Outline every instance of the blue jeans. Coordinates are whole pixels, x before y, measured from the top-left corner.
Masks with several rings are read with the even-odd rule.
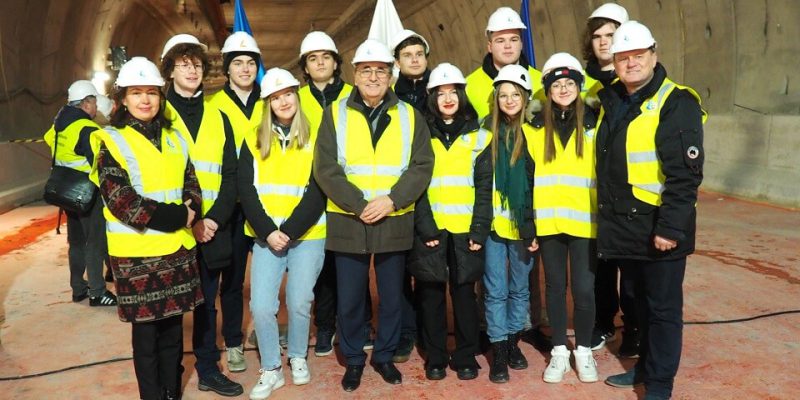
[[[527,318],[529,299],[529,274],[533,267],[534,261],[533,253],[528,251],[526,241],[518,240],[507,240],[490,235],[486,243],[486,264],[483,278],[487,327],[487,333],[491,343],[506,340],[509,335],[523,330]]]
[[[287,250],[275,252],[263,241],[257,240],[254,245],[251,272],[251,295],[250,306],[258,339],[262,369],[269,370],[281,367],[277,316],[280,307],[279,294],[284,272],[289,272],[285,291],[288,316],[288,358],[305,358],[307,354],[311,306],[314,298],[313,287],[321,270],[324,258],[324,239],[293,242]]]

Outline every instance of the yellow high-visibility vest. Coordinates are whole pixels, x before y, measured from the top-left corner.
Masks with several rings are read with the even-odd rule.
[[[321,124],[324,109],[321,106],[311,92],[310,87],[311,83],[299,89],[298,93],[303,111],[309,123],[310,131],[316,134]],[[344,83],[343,87],[338,96],[335,100],[329,103],[330,104],[337,102],[344,98],[348,98],[352,90],[352,86],[346,83]]]
[[[413,106],[401,101],[386,111],[392,121],[382,134],[375,147],[373,147],[370,127],[366,118],[361,112],[347,107],[347,97],[331,104],[331,108],[338,150],[337,159],[339,164],[344,170],[348,181],[361,190],[365,200],[369,201],[381,195],[388,195],[402,173],[408,169],[413,141],[413,129],[416,120]],[[330,212],[352,214],[342,209],[329,198],[326,209]],[[392,212],[388,216],[398,216],[414,210],[413,201],[409,206]]]
[[[279,138],[273,137],[269,156],[263,160],[256,145],[256,140],[246,138],[245,143],[253,156],[253,184],[266,214],[279,226],[290,217],[301,200],[308,185],[312,167],[314,149],[317,135],[315,131],[310,133],[309,143],[300,150],[294,146],[282,150]],[[323,212],[319,220],[297,240],[325,239],[326,235],[326,216]],[[251,237],[257,236],[248,221],[245,226],[245,234]]]
[[[86,127],[101,129],[100,125],[89,119],[84,118],[74,121],[62,131],[57,133],[53,125],[44,135],[45,141],[51,149],[51,155],[55,154],[55,165],[68,167],[88,174],[91,170],[91,166],[85,156],[76,154],[74,149],[79,139],[80,133]],[[54,149],[56,133],[58,135],[58,148]]]
[[[202,207],[203,216],[209,211],[218,197],[222,179],[222,166],[225,143],[225,133],[222,115],[218,109],[206,103],[196,140],[192,136],[182,119],[171,103],[166,102],[165,113],[166,118],[172,121],[173,125],[183,137],[189,148],[189,157],[194,167],[202,193],[203,202]]]
[[[555,158],[549,162],[545,162],[545,127],[539,128],[533,127],[533,136],[528,142],[528,149],[535,162],[535,181],[533,191],[533,203],[536,227],[538,236],[564,234],[584,238],[596,238],[597,232],[596,216],[597,210],[596,175],[595,168],[595,131],[593,127],[585,130],[582,138],[578,138],[575,130],[565,146],[561,142],[558,134],[554,132],[555,150]],[[575,151],[578,139],[584,140],[583,157],[578,157]]]
[[[632,192],[635,198],[652,205],[660,206],[662,202],[661,195],[664,188],[665,177],[662,171],[661,162],[658,157],[655,138],[660,119],[661,110],[666,100],[674,89],[684,89],[691,93],[700,104],[701,100],[696,91],[690,87],[677,84],[666,77],[657,92],[649,98],[644,100],[640,108],[641,114],[631,121],[627,128],[626,143],[626,153],[628,176],[628,182],[632,187]],[[598,131],[605,112],[602,107],[599,116]],[[703,124],[708,116],[703,110]]]
[[[247,118],[243,112],[230,96],[223,90],[221,90],[210,96],[206,103],[210,104],[227,115],[232,126],[236,146],[237,158],[245,137],[255,139],[258,131],[262,122],[264,109],[264,100],[259,98],[256,102],[250,118]]]
[[[182,136],[173,129],[161,129],[161,152],[144,136],[131,127],[126,127],[119,130],[109,127],[95,132],[92,137],[92,147],[97,154],[101,143],[105,144],[112,156],[128,174],[131,185],[138,195],[163,203],[176,204],[183,203],[182,197],[185,171],[188,160],[188,147]],[[183,228],[173,232],[162,232],[147,228],[141,231],[123,223],[118,219],[104,206],[103,212],[106,219],[106,231],[109,255],[120,257],[152,257],[172,254],[182,246],[189,250],[197,244],[189,228]],[[90,179],[100,186],[98,171],[95,165],[90,175]]]
[[[491,143],[491,133],[483,128],[475,131],[463,134],[454,141],[448,150],[440,140],[435,138],[431,139],[432,147],[435,158],[431,182],[428,188],[427,193],[434,219],[439,229],[444,229],[452,233],[468,233],[472,221],[475,198],[474,175],[475,162],[478,156]]]
[[[479,119],[482,119],[490,113],[490,105],[492,105],[494,88],[493,83],[493,79],[486,74],[481,67],[479,67],[467,76],[465,89],[468,98],[478,114]],[[536,98],[542,101],[543,94],[541,80],[541,72],[529,66],[528,70],[531,80],[532,93],[537,94]]]
[[[493,217],[491,230],[496,232],[496,234],[502,238],[512,240],[521,240],[518,228],[513,221],[510,208],[507,204],[503,205],[500,194],[496,187],[495,180],[493,176]],[[527,124],[523,124],[522,128],[526,141],[530,141],[533,133],[532,128]],[[527,162],[523,154],[516,162]]]

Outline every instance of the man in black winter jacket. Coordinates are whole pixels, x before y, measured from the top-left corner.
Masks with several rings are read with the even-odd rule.
[[[623,374],[611,376],[605,382],[613,386],[628,387],[642,383],[646,386],[646,399],[669,399],[680,360],[682,341],[683,281],[687,256],[694,251],[697,192],[702,179],[703,150],[702,145],[704,115],[697,93],[690,88],[676,84],[669,79],[663,66],[657,62],[656,44],[648,28],[635,21],[629,21],[621,25],[614,34],[611,51],[619,81],[599,92],[602,106],[596,146],[597,157],[598,209],[598,257],[618,263],[624,271],[623,275],[634,285],[641,336],[640,357],[634,369]]]

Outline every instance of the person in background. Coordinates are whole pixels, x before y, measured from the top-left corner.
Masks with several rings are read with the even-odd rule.
[[[246,233],[255,238],[251,271],[251,299],[250,306],[260,344],[261,367],[259,380],[250,393],[250,399],[266,399],[274,390],[284,386],[277,319],[280,304],[279,295],[284,274],[288,275],[285,289],[288,314],[288,359],[294,385],[303,385],[310,382],[311,376],[306,360],[307,355],[311,305],[314,298],[313,288],[323,264],[326,229],[324,212],[325,198],[311,176],[311,172],[316,132],[311,132],[297,93],[300,83],[286,70],[274,68],[267,71],[261,83],[261,95],[266,101],[263,123],[256,140],[247,137],[239,158],[239,179],[241,204],[247,218]]]
[[[634,368],[622,374],[609,376],[605,381],[610,385],[627,389],[644,382],[646,400],[669,399],[671,395],[681,356],[683,323],[683,287],[687,257],[695,248],[697,191],[703,177],[703,125],[705,114],[700,105],[700,97],[695,90],[672,81],[658,60],[655,40],[647,27],[634,20],[620,25],[614,34],[611,49],[618,81],[600,91],[601,107],[596,144],[598,215],[598,256],[621,266],[622,276],[634,289],[641,341],[640,356]]]
[[[415,209],[415,233],[414,246],[409,256],[408,269],[415,277],[416,291],[420,304],[422,340],[427,355],[425,369],[427,380],[444,380],[448,364],[456,371],[459,380],[477,379],[479,367],[475,357],[479,350],[479,317],[474,284],[483,277],[485,257],[484,247],[491,226],[492,212],[492,169],[489,145],[491,139],[489,131],[480,128],[476,113],[468,101],[464,88],[466,82],[460,70],[452,64],[444,63],[436,67],[430,75],[427,119],[431,133],[431,144],[435,157],[431,185],[417,202]],[[448,335],[446,294],[448,286],[453,310],[456,347],[451,356],[447,348]]]
[[[187,34],[178,34],[169,39],[163,48],[161,62],[161,73],[167,80],[165,115],[189,146],[189,155],[200,185],[203,199],[201,211],[192,227],[194,236],[198,244],[198,263],[203,294],[206,301],[194,310],[192,339],[198,377],[198,388],[202,391],[211,390],[222,396],[237,396],[243,392],[242,386],[226,377],[219,368],[220,353],[217,344],[217,318],[216,299],[220,291],[220,278],[231,268],[231,227],[230,220],[236,200],[236,157],[233,130],[227,116],[215,108],[204,104],[202,81],[209,71],[207,47],[194,36]]]
[[[97,195],[91,208],[84,216],[66,210],[67,220],[68,260],[70,272],[70,285],[72,289],[72,301],[77,303],[89,298],[89,306],[116,306],[117,298],[106,286],[103,273],[103,264],[107,256],[107,247],[105,235],[105,221],[102,211],[102,199]],[[98,115],[98,103],[106,103],[108,98],[99,94],[93,84],[87,80],[78,80],[68,87],[68,103],[60,109],[50,129],[45,133],[44,138],[54,156],[54,165],[66,167],[88,174],[94,162],[94,154],[90,144],[90,135],[101,127],[93,119]],[[88,283],[84,276],[84,272],[88,278]]]
[[[393,57],[385,45],[374,40],[366,40],[356,50],[353,60],[356,90],[347,98],[333,104],[324,112],[314,155],[314,177],[328,198],[326,248],[335,253],[338,291],[339,343],[347,366],[341,384],[345,391],[354,391],[360,384],[366,358],[363,347],[366,340],[364,318],[364,297],[370,265],[374,264],[380,302],[377,335],[372,355],[372,365],[387,383],[400,384],[403,378],[392,361],[400,337],[402,290],[406,253],[412,246],[413,234],[414,203],[429,184],[433,163],[429,132],[420,113],[411,106],[399,100],[389,87]]]
[[[227,76],[228,80],[223,88],[208,99],[208,104],[219,109],[228,117],[232,125],[237,157],[246,137],[254,139],[262,121],[263,103],[260,97],[260,89],[256,80],[258,69],[262,62],[260,50],[254,38],[245,32],[235,32],[227,38],[221,51],[223,56],[223,73]],[[245,218],[238,201],[231,216],[231,267],[223,270],[220,285],[220,302],[222,309],[222,334],[225,340],[227,365],[229,372],[244,372],[247,367],[243,347],[243,291],[248,255],[253,246],[253,240],[244,233]]]
[[[399,70],[399,76],[392,89],[397,95],[399,99],[409,104],[422,113],[427,113],[427,101],[428,93],[426,87],[429,81],[431,72],[428,68],[429,45],[425,38],[413,31],[405,29],[397,33],[392,39],[390,48],[395,59],[395,65]],[[407,269],[404,275],[401,336],[396,352],[393,357],[393,362],[400,363],[408,361],[417,339],[418,309],[418,300],[415,295],[415,285],[412,281],[412,275]]]
[[[596,267],[596,186],[594,164],[594,127],[597,119],[591,108],[585,107],[580,96],[580,89],[583,82],[583,70],[578,60],[566,53],[556,53],[547,60],[543,69],[543,84],[547,99],[541,112],[534,115],[531,124],[534,133],[527,145],[536,165],[533,198],[535,221],[545,275],[546,305],[551,326],[553,347],[550,361],[543,375],[544,382],[558,383],[570,368],[570,353],[567,348],[567,332],[568,316],[566,287],[570,285],[573,302],[573,323],[575,334],[574,358],[579,380],[583,382],[597,382],[598,374],[590,346],[595,307],[594,290],[594,279]]]
[[[180,399],[183,329],[183,314],[192,311],[203,299],[197,263],[196,244],[191,228],[197,214],[201,212],[202,199],[199,184],[189,157],[189,147],[183,137],[171,128],[171,123],[164,115],[162,87],[165,83],[156,66],[146,58],[134,57],[122,66],[117,77],[114,99],[120,106],[112,115],[111,126],[92,135],[92,148],[96,155],[90,178],[98,185],[104,204],[109,257],[119,298],[118,313],[121,321],[132,323],[133,362],[141,399]]]
[[[595,280],[595,294],[596,314],[591,343],[592,350],[600,350],[608,343],[616,339],[615,319],[617,312],[621,310],[623,323],[622,340],[618,350],[618,356],[624,358],[638,358],[639,348],[639,338],[638,323],[635,308],[633,288],[624,286],[626,279],[619,279],[619,265],[610,264],[604,260],[599,260]],[[624,8],[614,3],[606,3],[597,8],[588,18],[584,35],[583,55],[586,62],[586,81],[584,85],[587,105],[599,111],[600,104],[598,96],[599,90],[610,85],[616,78],[612,55],[610,51],[613,35],[620,24],[628,21],[628,13]],[[620,286],[618,291],[618,281]]]
[[[525,68],[512,63],[501,69],[494,80],[495,90],[491,116],[484,121],[484,126],[492,132],[491,157],[494,170],[493,217],[490,234],[486,242],[486,265],[483,279],[488,337],[491,344],[492,358],[490,365],[489,380],[495,383],[505,383],[509,381],[508,367],[519,370],[528,368],[528,362],[518,346],[523,330],[529,303],[529,276],[534,266],[534,253],[538,248],[532,208],[534,163],[527,149],[531,128],[524,123],[526,110],[531,96],[531,78]]]

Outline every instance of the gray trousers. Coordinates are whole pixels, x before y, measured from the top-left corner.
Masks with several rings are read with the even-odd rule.
[[[70,284],[73,296],[81,295],[87,291],[90,297],[102,296],[106,289],[103,273],[103,264],[107,254],[107,241],[105,231],[105,220],[102,212],[103,208],[101,197],[98,193],[90,211],[85,215],[79,215],[69,212],[64,212],[67,216],[67,238],[69,246],[68,252],[70,275]],[[88,282],[84,278],[84,271],[88,278]]]

